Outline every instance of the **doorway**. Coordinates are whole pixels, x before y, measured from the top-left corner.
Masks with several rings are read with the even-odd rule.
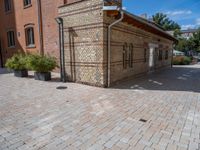
[[[150,43],[149,46],[149,72],[154,72],[156,67],[156,63],[157,57],[156,57],[158,45],[156,44],[154,44]]]

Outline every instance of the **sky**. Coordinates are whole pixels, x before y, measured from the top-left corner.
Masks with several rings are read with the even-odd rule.
[[[161,12],[167,14],[169,18],[180,24],[182,29],[195,28],[196,28],[200,27],[200,0],[123,0],[123,7],[128,11],[134,14],[139,15],[146,13],[148,16],[148,18],[152,16],[154,14],[158,12]]]

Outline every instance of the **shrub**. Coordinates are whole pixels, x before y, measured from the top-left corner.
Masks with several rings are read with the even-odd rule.
[[[173,58],[173,65],[189,65],[191,62],[192,61],[190,57],[184,56],[177,56]]]
[[[31,70],[35,70],[34,71],[43,73],[44,72],[49,72],[56,68],[57,66],[56,59],[54,57],[48,56],[43,56],[36,54],[32,54],[28,56],[27,59],[28,68]]]
[[[7,60],[5,65],[8,69],[19,70],[25,70],[27,69],[26,56],[27,55],[21,54],[16,54],[14,55],[10,58]]]
[[[183,65],[189,65],[192,61],[190,57],[184,57],[182,64]]]

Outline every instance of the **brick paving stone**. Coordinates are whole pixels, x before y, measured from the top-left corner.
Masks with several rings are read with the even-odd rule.
[[[129,80],[107,89],[72,83],[48,82],[35,81],[33,78],[16,78],[12,74],[0,73],[0,150],[40,150],[48,150],[53,149],[64,150],[68,149],[95,150],[113,149],[114,150],[123,149],[166,150],[196,150],[200,149],[200,80],[199,76],[200,72],[200,65],[192,65],[188,66],[179,66],[163,70],[139,79]],[[56,90],[57,86],[67,86],[68,88],[64,90]],[[53,78],[58,77],[53,72]],[[144,118],[146,122],[139,121]]]

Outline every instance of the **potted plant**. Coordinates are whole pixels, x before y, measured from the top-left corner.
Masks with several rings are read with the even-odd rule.
[[[54,57],[48,56],[43,56],[36,54],[31,54],[33,55],[29,55],[27,60],[28,64],[28,68],[31,70],[35,71],[34,74],[34,78],[37,80],[47,81],[51,80],[51,71],[57,66],[56,59]]]
[[[22,54],[16,54],[14,55],[6,61],[6,62],[5,66],[9,69],[10,69],[14,71],[14,75],[17,77],[28,77],[28,73],[26,61],[26,55]]]

